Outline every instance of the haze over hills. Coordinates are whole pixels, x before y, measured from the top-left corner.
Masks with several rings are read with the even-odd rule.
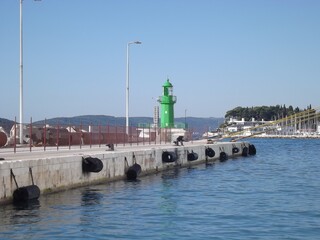
[[[226,118],[233,117],[241,119],[244,118],[248,121],[252,118],[259,119],[271,120],[271,117],[279,119],[278,118],[302,111],[298,107],[294,108],[290,105],[287,109],[286,105],[277,105],[274,106],[237,107],[227,112],[225,116]],[[34,122],[33,124],[44,124],[45,120],[46,123],[53,126],[59,124],[60,126],[64,125],[69,126],[69,125],[78,126],[82,125],[85,126],[91,125],[118,126],[125,126],[125,117],[117,117],[106,115],[82,115],[84,116],[66,117],[60,117],[43,120]],[[225,121],[225,118],[217,118],[213,117],[208,118],[190,117],[182,117],[178,118],[175,118],[175,124],[182,123],[187,123],[188,127],[194,132],[197,132],[201,134],[207,131],[215,130],[217,128]],[[140,124],[153,124],[153,117],[130,117],[130,126],[137,126]],[[0,118],[0,126],[4,128],[7,133],[9,132],[13,125],[14,121],[2,118]],[[312,109],[311,104],[306,109]]]
[[[125,117],[118,117],[103,115],[82,115],[84,116],[66,117],[60,117],[38,121],[32,124],[44,124],[44,122],[50,125],[78,125],[76,126],[84,125],[82,126],[91,125],[96,125],[125,126]],[[175,118],[175,123],[187,123],[190,129],[196,132],[202,133],[209,130],[213,130],[219,127],[220,124],[224,122],[224,118],[215,118],[213,117],[209,118],[187,117],[186,118],[182,117],[183,118]],[[149,124],[153,123],[153,118],[149,117],[130,117],[130,126],[138,126],[138,124]],[[0,124],[5,130],[8,134],[14,123],[15,122],[7,119],[0,118]]]
[[[7,119],[1,118],[0,119],[0,127],[1,127],[8,133],[9,133],[14,123],[15,122]]]

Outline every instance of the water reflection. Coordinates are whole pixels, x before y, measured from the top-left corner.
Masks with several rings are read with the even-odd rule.
[[[175,193],[173,190],[174,188],[175,190],[176,178],[177,180],[181,170],[180,168],[174,168],[169,170],[162,173],[161,177],[163,181],[162,180],[161,197],[161,201],[160,206],[164,213],[172,213],[174,212],[176,208]]]
[[[210,162],[211,161],[207,161],[205,164],[206,169],[207,168],[214,167],[215,163],[214,161]]]
[[[162,179],[165,180],[174,179],[178,178],[179,174],[181,170],[180,168],[176,167],[172,169],[170,169],[168,170],[163,172],[161,176]]]
[[[40,221],[40,204],[39,200],[30,200],[30,201],[15,203],[12,205],[12,209],[8,210],[11,212],[10,220],[10,223],[14,225],[36,223]]]
[[[200,169],[198,167],[194,166],[190,166],[187,168],[187,172],[190,173],[194,171]]]
[[[99,189],[86,189],[83,193],[82,191],[81,202],[81,206],[88,206],[97,205],[101,204],[101,201],[103,197],[103,195]]]
[[[40,201],[38,199],[35,199],[31,200],[23,202],[13,202],[14,210],[32,210],[39,209],[40,207]]]
[[[131,179],[129,180],[125,180],[126,183],[133,183],[133,185],[135,185],[140,184],[141,180],[139,179]]]

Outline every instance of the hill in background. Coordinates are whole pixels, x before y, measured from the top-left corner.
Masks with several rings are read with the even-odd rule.
[[[47,124],[52,125],[74,125],[78,126],[83,125],[83,126],[92,125],[100,125],[121,126],[125,126],[125,117],[118,117],[103,115],[83,115],[85,116],[65,117],[61,117],[43,120],[32,123],[35,124],[42,124],[46,121]],[[220,124],[224,122],[224,118],[204,118],[190,117],[184,118],[175,118],[175,123],[187,123],[190,129],[196,132],[202,133],[209,130],[213,130],[219,127]],[[153,118],[149,117],[130,117],[130,126],[138,126],[138,124],[153,124]],[[14,123],[15,122],[6,119],[0,118],[0,124],[8,134]]]
[[[103,115],[83,115],[85,116],[67,117],[63,117],[48,119],[46,121],[47,124],[54,125],[87,125],[100,125],[121,126],[125,126],[125,117],[118,117]],[[224,122],[224,118],[204,118],[188,117],[186,118],[175,118],[175,123],[187,123],[190,129],[193,129],[193,131],[202,133],[206,131],[211,130],[218,128],[220,124]],[[130,117],[130,126],[137,126],[140,124],[153,124],[153,118],[149,117]],[[36,122],[36,124],[44,124],[44,120]]]
[[[9,119],[0,118],[0,127],[3,127],[4,130],[9,134],[9,133],[11,129],[14,124],[14,121],[8,120]]]

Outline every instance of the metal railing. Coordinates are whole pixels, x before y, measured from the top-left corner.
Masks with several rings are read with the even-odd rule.
[[[155,144],[166,144],[174,141],[178,133],[173,128],[152,128],[151,126],[147,127],[129,127],[129,131],[126,135],[126,126],[102,125],[81,125],[63,124],[49,125],[44,122],[44,124],[35,124],[31,121],[27,124],[23,124],[23,144],[20,144],[19,135],[20,123],[15,122],[11,129],[6,146],[2,147],[12,149],[15,154],[19,148],[29,148],[30,153],[35,148],[38,150],[42,148],[45,152],[48,147],[57,149],[58,151],[61,146],[65,149],[88,147],[104,147],[112,145],[115,146],[121,145],[125,146]],[[187,140],[192,138],[192,133],[189,129],[184,134],[185,139]]]

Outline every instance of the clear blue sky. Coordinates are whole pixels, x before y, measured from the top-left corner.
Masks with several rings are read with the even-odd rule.
[[[34,121],[55,117],[67,117],[90,114],[99,115],[125,116],[126,46],[128,42],[139,40],[143,45],[130,45],[130,116],[152,116],[157,97],[162,94],[162,85],[168,76],[174,87],[174,92],[178,100],[175,106],[175,117],[184,117],[187,108],[187,116],[202,117],[223,117],[228,110],[238,106],[255,106],[284,104],[304,108],[310,104],[315,107],[320,106],[320,0],[103,0],[44,0],[40,1],[24,0],[23,5],[24,41],[24,120],[28,122],[31,116]],[[19,119],[19,0],[0,0],[0,118]]]

